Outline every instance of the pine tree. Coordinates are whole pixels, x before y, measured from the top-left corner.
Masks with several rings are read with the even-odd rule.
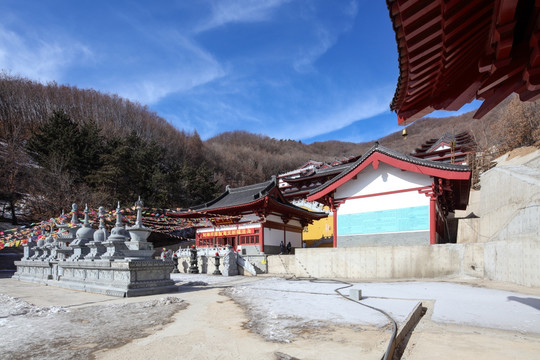
[[[101,166],[100,156],[103,151],[103,142],[100,136],[100,131],[95,122],[91,120],[87,120],[80,125],[76,124],[62,109],[54,112],[47,122],[44,122],[30,138],[27,147],[30,154],[37,163],[44,168],[59,174],[67,172],[74,178],[75,182],[80,183],[84,182],[85,178],[90,175]]]
[[[78,127],[63,110],[56,110],[49,119],[40,126],[37,131],[32,134],[27,146],[31,156],[41,166],[49,170],[55,169],[60,172],[69,171],[73,172],[77,166],[78,159],[77,148],[80,135]]]

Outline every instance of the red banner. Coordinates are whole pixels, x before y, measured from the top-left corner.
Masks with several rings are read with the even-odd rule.
[[[254,234],[256,229],[254,228],[247,228],[245,229],[241,229],[227,230],[219,231],[201,232],[197,234],[199,239],[200,238],[204,238],[223,237],[242,235]]]

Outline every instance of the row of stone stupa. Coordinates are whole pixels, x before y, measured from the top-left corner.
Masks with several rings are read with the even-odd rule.
[[[89,222],[88,207],[86,206],[84,212],[84,222],[81,227],[77,217],[77,204],[72,204],[72,212],[71,227],[63,222],[54,224],[58,229],[56,239],[52,235],[52,229],[48,236],[37,241],[37,243],[30,239],[24,247],[24,256],[21,260],[32,261],[89,261],[102,260],[107,261],[151,258],[154,252],[153,245],[146,241],[152,230],[142,225],[142,210],[143,204],[140,198],[135,204],[137,211],[136,225],[128,228],[124,227],[119,202],[116,213],[116,223],[110,234],[106,230],[104,218],[105,212],[104,207],[99,207],[99,214],[100,222],[97,230],[93,229]]]

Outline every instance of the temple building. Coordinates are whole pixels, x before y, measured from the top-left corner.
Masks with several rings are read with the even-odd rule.
[[[236,188],[227,187],[223,194],[210,202],[194,207],[189,210],[168,213],[167,216],[186,218],[207,218],[213,226],[198,227],[196,231],[196,247],[215,247],[230,246],[245,255],[268,254],[281,253],[280,243],[286,245],[290,242],[292,248],[302,247],[302,234],[305,227],[313,221],[328,216],[323,212],[313,212],[291,204],[283,195],[279,189],[277,180],[274,176],[270,181],[257,184]]]
[[[340,173],[309,192],[305,200],[319,202],[328,206],[333,214],[334,247],[369,245],[403,245],[434,244],[454,241],[456,235],[449,232],[448,220],[456,209],[465,209],[468,201],[471,173],[467,166],[423,159],[399,153],[377,144],[360,158],[344,167]]]
[[[357,160],[359,156],[354,157],[345,157],[341,159],[336,159],[332,162],[328,163],[311,160],[297,169],[278,175],[279,188],[286,199],[290,201],[299,200],[304,200],[309,191],[319,186],[328,180],[340,173],[347,164]]]
[[[333,216],[328,206],[318,202],[308,202],[306,198],[309,192],[323,184],[327,181],[336,176],[349,164],[357,160],[360,156],[350,156],[337,159],[329,163],[311,160],[305,164],[294,170],[278,175],[279,187],[285,198],[294,204],[305,209],[327,213],[329,216],[315,221],[304,228],[303,236],[303,240],[307,247],[331,247],[333,244]]]
[[[304,229],[303,238],[308,247],[319,247],[334,246],[334,216],[329,204],[322,201],[308,201],[308,196],[311,191],[323,185],[349,168],[360,156],[348,157],[329,163],[320,162],[311,160],[297,169],[278,175],[280,189],[285,197],[296,205],[310,210],[327,212],[330,216],[315,221]],[[439,138],[429,139],[411,152],[410,156],[426,160],[454,164],[467,165],[467,156],[474,153],[476,146],[474,138],[466,131],[455,135],[448,133]],[[439,238],[439,241],[454,241],[456,229],[454,221],[447,219],[448,230],[446,236]],[[386,184],[381,184],[381,188],[385,188]]]
[[[469,132],[462,132],[456,135],[447,133],[438,139],[431,139],[425,142],[410,153],[411,156],[432,161],[437,161],[455,164],[467,165],[467,155],[475,153],[476,146],[476,142]]]

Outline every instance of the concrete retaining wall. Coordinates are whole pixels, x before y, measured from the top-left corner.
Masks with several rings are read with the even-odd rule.
[[[506,166],[499,168],[494,168],[482,175],[482,182],[480,214],[479,241],[502,240],[518,237],[539,237],[540,199],[540,170],[521,166]]]
[[[287,275],[296,275],[296,264],[295,255],[269,255],[267,259],[268,273],[272,274]],[[297,253],[300,249],[296,249]]]
[[[495,160],[498,165],[481,175],[481,191],[471,191],[468,207],[466,211],[456,211],[456,217],[465,217],[472,212],[480,218],[472,219],[462,219],[459,224],[458,243],[528,240],[540,240],[540,150],[532,148],[522,148],[506,154]]]
[[[514,283],[531,287],[540,287],[540,266],[539,262],[540,256],[540,240],[533,241],[525,240],[518,240],[505,242],[501,241],[484,243],[484,267],[485,277],[491,280]]]
[[[284,257],[269,256],[268,261],[269,271],[274,271],[281,274],[285,272],[300,276],[309,276],[325,278],[351,278],[365,280],[414,278],[428,278],[448,276],[460,273],[460,269],[463,250],[462,246],[438,245],[434,246],[408,246],[337,248],[305,249],[296,249],[296,255],[284,261]]]
[[[354,248],[342,248],[296,249],[296,255],[276,255],[268,256],[268,270],[270,274],[282,275],[287,274],[301,277],[308,276],[323,278],[347,278],[359,280],[389,280],[414,278],[418,279],[447,277],[460,278],[470,276],[534,287],[540,286],[540,268],[537,263],[540,256],[540,241],[532,240],[522,240],[513,242],[500,242],[461,244],[448,244],[425,246],[358,247]]]

